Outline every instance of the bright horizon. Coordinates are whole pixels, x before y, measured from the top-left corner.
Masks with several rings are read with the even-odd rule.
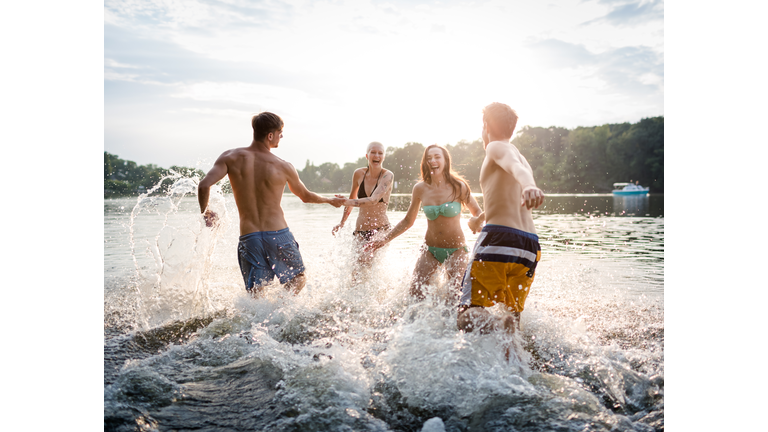
[[[207,171],[217,156],[227,149],[251,144],[250,116],[265,110],[275,112],[285,120],[284,139],[274,153],[301,169],[306,161],[348,163],[362,157],[370,140],[399,148],[408,142],[451,144],[480,137],[482,107],[494,101],[510,104],[519,114],[518,130],[526,125],[574,127],[638,121],[645,117],[664,115],[664,50],[663,1],[580,0],[512,5],[498,1],[396,1],[314,2],[293,0],[258,2],[150,1],[124,2],[106,0],[104,58],[105,151],[142,164],[194,166]]]

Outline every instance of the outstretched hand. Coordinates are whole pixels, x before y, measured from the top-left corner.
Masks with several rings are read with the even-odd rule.
[[[330,198],[329,204],[330,204],[337,208],[341,207],[344,203],[345,202],[345,198],[338,195],[334,196],[336,197]]]
[[[337,224],[332,230],[332,235],[335,236],[338,231],[343,227],[343,224]]]
[[[528,186],[523,189],[522,193],[521,206],[526,206],[527,209],[538,208],[544,201],[544,194],[542,190],[535,186]]]
[[[475,234],[483,229],[482,228],[484,218],[479,217],[475,216],[476,217],[471,217],[468,222],[468,227],[472,230],[473,234]]]
[[[206,210],[203,216],[207,227],[212,227],[217,224],[218,220],[218,215],[214,212],[210,210]]]
[[[376,240],[378,241],[373,241],[368,243],[363,246],[363,251],[366,253],[372,253],[384,246],[387,243],[381,240]]]
[[[345,207],[350,207],[351,205],[351,200],[349,199],[345,196],[344,195],[336,194],[335,197],[343,200],[343,205],[347,206]]]

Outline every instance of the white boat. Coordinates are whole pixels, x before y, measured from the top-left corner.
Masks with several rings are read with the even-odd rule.
[[[614,190],[612,191],[613,195],[647,195],[649,192],[649,187],[643,187],[633,183],[626,183],[621,182],[613,184]]]

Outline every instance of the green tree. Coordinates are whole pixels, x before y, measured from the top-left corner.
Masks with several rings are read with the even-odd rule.
[[[387,147],[385,165],[393,173],[396,185],[393,190],[394,193],[411,193],[413,187],[418,181],[420,177],[420,164],[425,148],[422,144],[413,142],[407,142],[403,148],[391,147]]]
[[[144,165],[139,165],[134,162],[121,159],[116,155],[104,151],[104,197],[117,196],[136,195],[144,192],[156,186],[162,178],[170,174],[170,170],[162,168],[152,164]],[[172,166],[171,170],[184,176],[201,178],[205,173],[198,169],[176,166]],[[159,193],[166,192],[174,180],[169,178],[163,181],[162,186],[156,191]]]
[[[664,172],[663,168],[664,146],[664,116],[645,118],[634,124],[624,124],[616,128],[620,133],[614,133],[616,139],[610,142],[607,153],[610,161],[617,169],[612,173],[611,180],[615,182],[632,180],[648,186],[652,192],[663,192]]]
[[[637,124],[623,123],[589,127],[578,127],[572,130],[554,126],[548,128],[523,126],[511,141],[529,161],[538,185],[547,193],[610,192],[613,183],[632,180],[651,187],[651,192],[664,192],[664,116],[641,119]],[[152,164],[140,166],[132,161],[126,161],[104,151],[105,195],[136,194],[139,186],[149,189],[157,184],[170,171]],[[323,163],[317,167],[308,159],[303,169],[298,171],[300,178],[310,190],[323,193],[345,193],[350,190],[354,169],[367,166],[367,159],[362,157],[353,163],[346,163],[341,167],[335,163]],[[420,163],[425,147],[421,143],[409,142],[402,147],[387,147],[384,166],[394,173],[396,185],[393,192],[409,194],[420,177]],[[451,154],[453,169],[465,177],[474,192],[480,192],[479,174],[485,155],[482,140],[464,141],[445,146]],[[189,177],[203,178],[203,171],[172,165],[171,170]],[[167,190],[173,180],[168,179],[159,192]],[[226,179],[221,187],[227,192],[231,191]]]
[[[567,159],[570,149],[568,142],[569,131],[565,128],[553,126],[548,128],[524,126],[516,135],[512,142],[524,156],[531,166],[538,186],[546,192],[561,192],[575,183],[571,178],[567,167],[568,163]]]
[[[352,163],[345,163],[343,167],[339,171],[338,176],[341,180],[339,191],[346,195],[351,189],[353,177],[355,170],[367,166],[367,159],[364,157],[360,157],[356,162]],[[384,167],[388,167],[388,161],[385,159]]]
[[[460,141],[455,145],[445,145],[451,156],[451,161],[452,169],[464,177],[469,183],[472,192],[481,192],[479,180],[479,175],[485,155],[485,152],[482,140],[478,139],[471,142],[464,140]]]

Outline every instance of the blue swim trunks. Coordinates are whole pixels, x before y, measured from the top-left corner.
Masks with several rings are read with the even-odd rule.
[[[299,250],[299,246],[289,229],[289,227],[278,231],[271,231],[255,232],[240,236],[238,247],[238,259],[242,275],[244,279],[246,290],[250,292],[255,288],[257,289],[269,283],[277,276],[281,284],[287,283],[297,275],[306,271]]]

